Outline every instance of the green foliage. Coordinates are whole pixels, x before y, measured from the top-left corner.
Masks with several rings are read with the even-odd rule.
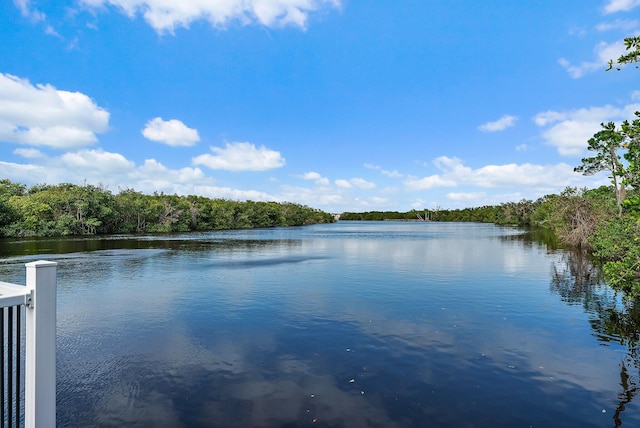
[[[185,196],[158,194],[148,195],[129,189],[121,189],[117,196],[101,186],[68,184],[52,185],[40,184],[27,189],[24,185],[12,183],[8,180],[0,180],[0,236],[48,236],[104,234],[108,233],[179,232],[284,226],[296,226],[308,224],[334,222],[333,217],[329,213],[292,203],[258,202],[249,201],[243,202],[220,199],[210,199],[195,195]]]
[[[562,242],[567,245],[574,246],[589,247],[589,238],[594,234],[599,223],[616,215],[616,203],[612,196],[611,188],[606,186],[591,190],[583,189],[579,190],[574,187],[567,187],[558,195],[548,195],[540,199],[538,204],[531,216],[531,224],[544,227],[554,231]]]
[[[617,66],[615,68],[619,71],[621,70],[621,66],[627,64],[636,63],[640,61],[640,37],[636,36],[637,37],[629,37],[624,39],[625,50],[628,51],[619,57],[616,62]],[[609,66],[608,71],[614,68],[614,60],[609,60]]]
[[[638,222],[634,219],[629,217],[611,219],[600,224],[595,234],[590,240],[594,249],[593,254],[600,259],[604,261],[610,261],[622,259],[639,245]]]
[[[628,295],[635,296],[640,295],[640,224],[637,218],[630,216],[615,218],[600,224],[596,232],[590,241],[594,249],[593,253],[603,264],[604,277],[612,287],[625,291]]]
[[[615,123],[611,122],[605,124],[601,124],[602,130],[596,133],[592,138],[588,140],[588,150],[596,153],[594,156],[581,159],[583,164],[573,169],[585,175],[592,175],[602,171],[609,171],[612,184],[613,184],[619,213],[622,213],[622,202],[625,198],[626,188],[626,178],[628,173],[621,162],[621,158],[618,152],[622,149],[625,144],[626,137],[622,130],[617,129]]]
[[[485,206],[451,210],[445,209],[428,210],[426,209],[421,211],[413,210],[407,212],[387,211],[375,211],[358,213],[352,212],[345,212],[340,215],[340,220],[372,221],[393,220],[416,221],[422,220],[433,221],[462,222],[473,222],[526,225],[530,224],[530,215],[535,205],[535,202],[524,199],[516,203],[506,203],[499,206]]]

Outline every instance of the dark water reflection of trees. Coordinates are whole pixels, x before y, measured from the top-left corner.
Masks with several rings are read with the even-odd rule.
[[[623,426],[622,415],[627,405],[635,398],[640,382],[640,350],[639,346],[640,330],[640,301],[627,299],[607,286],[603,284],[598,268],[592,262],[589,255],[584,250],[564,251],[562,257],[551,266],[551,292],[560,296],[561,300],[569,305],[581,305],[589,316],[589,320],[595,337],[604,344],[617,343],[627,349],[620,363],[620,391],[617,396],[617,406],[613,418],[615,427]]]
[[[540,245],[550,252],[561,250],[561,256],[552,263],[550,289],[553,294],[557,294],[564,303],[573,306],[580,305],[589,316],[589,321],[595,337],[604,345],[613,344],[620,344],[626,351],[620,363],[619,381],[620,391],[616,396],[617,406],[613,418],[615,428],[623,425],[622,415],[626,407],[636,396],[640,382],[640,299],[630,300],[603,283],[600,271],[587,251],[579,250],[563,249],[555,236],[547,231],[533,229],[524,234],[507,235],[504,239],[515,239],[530,245]]]

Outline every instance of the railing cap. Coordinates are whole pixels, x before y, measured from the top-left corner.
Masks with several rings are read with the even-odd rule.
[[[57,262],[48,261],[44,260],[37,260],[39,261],[30,262],[25,264],[26,267],[42,267],[57,266]]]

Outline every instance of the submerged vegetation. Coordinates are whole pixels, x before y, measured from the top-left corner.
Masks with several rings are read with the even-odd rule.
[[[329,213],[294,203],[259,202],[249,201],[242,202],[223,199],[211,199],[199,196],[184,196],[160,194],[147,195],[131,189],[125,189],[116,194],[101,186],[67,184],[26,186],[3,178],[0,182],[0,236],[20,237],[25,236],[52,236],[127,233],[179,232],[290,226],[332,222],[333,218]]]

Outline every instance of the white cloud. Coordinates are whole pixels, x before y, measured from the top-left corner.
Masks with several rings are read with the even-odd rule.
[[[434,165],[441,170],[440,174],[431,175],[423,178],[412,178],[405,181],[406,190],[423,190],[446,187],[473,186],[483,188],[507,188],[518,187],[530,189],[536,189],[540,192],[551,192],[557,189],[583,182],[582,177],[574,172],[572,166],[564,163],[553,165],[516,164],[488,165],[475,169],[464,165],[460,159],[443,156],[434,160]]]
[[[613,30],[619,30],[627,32],[634,30],[638,27],[638,21],[634,20],[616,19],[616,20],[608,22],[601,23],[595,26],[596,30],[601,32]]]
[[[322,185],[324,186],[329,185],[329,180],[326,178],[321,176],[319,173],[315,172],[309,172],[304,174],[302,177],[305,180],[314,180],[318,185]]]
[[[383,168],[377,165],[365,164],[364,163],[365,168],[376,170],[380,171],[380,173],[391,178],[401,178],[403,175],[396,170],[390,171],[382,169]]]
[[[170,169],[154,159],[148,159],[139,167],[119,153],[113,153],[100,150],[81,150],[76,152],[69,152],[57,157],[29,157],[31,164],[23,164],[0,162],[0,169],[4,177],[30,185],[44,182],[50,184],[65,182],[74,183],[81,183],[85,181],[95,184],[103,184],[111,189],[124,188],[132,188],[138,191],[149,193],[156,192],[174,193],[184,195],[197,193],[197,188],[210,186],[214,185],[214,180],[206,175],[198,168],[189,167],[176,169]],[[22,154],[29,155],[32,149],[27,149]]]
[[[284,185],[280,193],[272,200],[281,201],[292,201],[314,207],[344,207],[351,206],[351,200],[346,200],[342,194],[329,187],[317,187],[312,189],[296,186]]]
[[[206,186],[213,184],[213,179],[206,177],[201,169],[188,167],[177,169],[169,169],[161,163],[154,159],[146,159],[143,165],[130,172],[127,176],[131,183],[135,183],[134,188],[140,191],[149,193],[157,191],[164,191],[168,193],[187,194],[194,193],[196,188],[203,185]]]
[[[357,204],[356,205],[360,207],[365,208],[389,207],[393,202],[386,198],[379,197],[373,196],[374,197],[362,198],[357,198],[353,201]]]
[[[566,156],[577,156],[582,154],[586,148],[588,140],[600,129],[600,123],[634,118],[634,112],[640,110],[640,104],[629,104],[622,108],[618,108],[608,105],[601,107],[593,107],[562,112],[552,111],[540,113],[533,118],[534,123],[540,127],[547,128],[542,131],[542,136],[546,143],[557,148],[559,154]]]
[[[461,192],[457,193],[448,193],[447,198],[453,201],[472,201],[481,199],[487,196],[485,192]]]
[[[353,178],[349,180],[351,184],[361,189],[372,189],[376,187],[375,183],[367,181],[361,178]]]
[[[493,132],[502,131],[509,127],[514,126],[516,121],[517,121],[517,117],[509,115],[505,115],[496,121],[492,122],[488,122],[478,127],[479,130],[486,132]]]
[[[437,175],[433,175],[422,178],[410,178],[405,181],[406,187],[410,190],[423,190],[442,187],[455,187],[457,182],[445,179]]]
[[[608,0],[604,8],[604,12],[607,14],[618,12],[622,12],[631,10],[639,6],[640,6],[640,0]]]
[[[227,143],[225,148],[211,147],[211,149],[215,154],[204,154],[196,157],[192,160],[195,165],[204,165],[211,169],[218,169],[232,171],[262,171],[281,167],[285,165],[285,160],[279,152],[268,149],[263,146],[256,148],[256,146],[248,142],[235,142],[231,143]]]
[[[339,187],[347,189],[352,188],[352,184],[347,180],[343,179],[337,179],[336,181],[335,179],[335,184]]]
[[[577,65],[571,64],[566,58],[559,58],[558,63],[567,70],[571,77],[575,79],[580,78],[589,73],[600,70],[602,71],[606,69],[610,59],[616,59],[625,51],[623,41],[616,41],[616,42],[609,44],[605,42],[601,42],[595,46],[594,51],[596,57],[595,60],[590,62],[584,61]]]
[[[54,183],[58,182],[57,178],[53,175],[51,170],[41,165],[25,164],[20,164],[0,161],[0,169],[2,172],[3,178],[7,178],[13,181],[32,185],[39,182]]]
[[[70,148],[91,145],[97,142],[96,133],[102,133],[108,130],[109,113],[95,104],[89,97],[81,93],[58,90],[50,85],[32,85],[28,80],[0,73],[0,141],[37,146],[47,146],[57,148]]]
[[[14,149],[13,153],[28,159],[34,159],[41,158],[45,156],[42,152],[36,149],[32,148],[22,149],[24,148]]]
[[[322,177],[319,173],[315,172],[308,172],[303,175],[303,179],[308,180],[317,180],[322,178]]]
[[[233,189],[228,187],[208,186],[195,186],[193,193],[196,194],[211,198],[216,198],[238,200],[267,201],[278,201],[283,202],[278,197],[267,193],[253,190],[249,190]]]
[[[338,8],[341,4],[340,0],[189,0],[171,1],[163,0],[79,0],[85,6],[96,8],[113,6],[132,18],[141,13],[147,23],[159,33],[168,33],[173,34],[176,28],[188,28],[192,22],[199,20],[205,20],[215,27],[223,27],[234,21],[242,25],[256,23],[269,27],[280,27],[289,25],[306,28],[309,14],[323,8],[328,7]]]
[[[127,160],[122,154],[108,152],[101,150],[82,150],[77,152],[64,154],[60,158],[65,166],[73,170],[77,173],[94,176],[106,173],[113,174],[121,174],[132,170],[135,166],[134,162]]]
[[[197,130],[189,128],[181,121],[174,119],[166,121],[159,117],[156,117],[148,122],[142,132],[143,136],[149,140],[162,143],[171,146],[194,146],[200,139],[199,135]]]
[[[44,21],[46,18],[44,14],[36,9],[31,7],[29,0],[14,0],[14,3],[24,17],[28,18],[35,22]]]

